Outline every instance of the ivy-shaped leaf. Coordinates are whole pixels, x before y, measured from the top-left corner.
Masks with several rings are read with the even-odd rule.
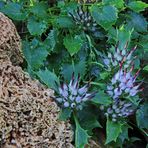
[[[106,144],[107,144],[111,142],[111,141],[115,141],[115,143],[118,137],[122,131],[123,122],[122,124],[118,122],[115,122],[111,121],[108,117],[107,121],[106,130],[107,137],[105,145]]]
[[[48,27],[48,23],[46,21],[42,20],[43,21],[39,21],[33,16],[28,19],[27,27],[31,35],[38,36],[39,36],[44,32],[45,32]]]
[[[40,68],[43,64],[43,62],[46,58],[48,56],[48,52],[44,46],[39,46],[39,41],[34,39],[31,43],[26,41],[23,42],[23,52],[26,60],[28,64],[32,69],[36,69]]]
[[[59,84],[59,79],[56,75],[56,74],[52,72],[47,69],[43,70],[39,70],[37,73],[36,71],[36,74],[44,84],[45,84],[50,88],[55,89],[53,90],[57,91],[57,84]]]
[[[103,4],[108,5],[112,5],[116,7],[121,9],[122,8],[124,7],[124,0],[102,0]]]
[[[19,20],[25,20],[26,19],[28,14],[26,14],[28,13],[24,11],[22,5],[18,3],[10,2],[8,3],[6,3],[8,4],[4,6],[0,11],[7,15],[11,18],[15,20],[21,21]]]
[[[128,7],[134,11],[137,12],[143,11],[144,9],[148,7],[148,4],[144,3],[146,2],[138,1],[130,1],[132,2],[128,3]]]
[[[40,18],[44,19],[48,17],[47,11],[48,9],[48,5],[47,4],[43,2],[38,2],[40,3],[36,3],[30,8],[30,12],[34,14],[36,16]]]
[[[65,80],[70,81],[71,79],[72,74],[74,71],[76,77],[79,73],[81,77],[81,78],[85,75],[86,71],[86,62],[83,60],[82,59],[79,63],[65,64],[67,63],[63,64],[61,72]]]
[[[82,40],[81,36],[75,35],[77,36],[72,37],[74,36],[68,35],[64,38],[64,45],[70,54],[72,56],[78,52],[81,48],[83,44],[83,40]]]
[[[76,148],[84,148],[85,145],[88,144],[88,138],[90,138],[90,137],[87,133],[87,131],[82,128],[79,123],[76,116],[74,115],[75,122],[76,126],[75,135],[75,144]]]
[[[91,7],[91,11],[92,15],[96,22],[106,30],[108,30],[111,26],[115,24],[117,19],[117,9],[113,6],[104,6],[100,7],[96,5],[94,5]]]

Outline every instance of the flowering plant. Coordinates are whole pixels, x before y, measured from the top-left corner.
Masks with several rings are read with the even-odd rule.
[[[146,139],[148,126],[147,111],[147,99],[148,95],[146,90],[147,86],[147,74],[148,70],[147,61],[147,45],[148,41],[147,34],[147,25],[145,8],[148,6],[144,1],[124,0],[65,0],[15,0],[11,1],[5,0],[0,0],[0,11],[15,21],[18,31],[23,41],[23,45],[22,50],[25,58],[23,66],[24,70],[28,72],[33,77],[38,79],[50,88],[55,89],[55,97],[54,99],[61,109],[59,119],[64,120],[69,119],[75,132],[75,137],[73,142],[76,148],[83,148],[88,142],[90,136],[98,142],[100,138],[102,143],[114,147],[136,147],[137,145],[133,141],[133,137],[142,137],[144,147],[146,147]],[[90,78],[92,82],[87,82]],[[61,79],[64,83],[60,84]],[[128,129],[133,127],[135,128],[129,130]],[[106,137],[105,141],[102,137]]]

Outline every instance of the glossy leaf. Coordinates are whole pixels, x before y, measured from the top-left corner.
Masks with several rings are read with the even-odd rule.
[[[100,7],[96,5],[95,5],[91,7],[91,12],[93,17],[98,24],[106,30],[108,30],[111,26],[115,24],[117,19],[117,9],[113,6],[104,6]]]
[[[102,0],[103,4],[108,5],[112,5],[118,8],[123,8],[124,6],[124,0]]]
[[[107,122],[106,129],[107,135],[106,144],[111,143],[109,142],[115,141],[115,143],[118,137],[122,131],[122,126],[123,124],[116,122],[111,121],[108,117]]]

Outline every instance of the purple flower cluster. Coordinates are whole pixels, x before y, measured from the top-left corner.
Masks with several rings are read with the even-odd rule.
[[[77,10],[73,13],[69,13],[70,17],[71,15],[74,21],[75,21],[77,25],[82,26],[84,30],[85,31],[89,30],[90,31],[95,32],[97,28],[96,29],[97,24],[92,17],[88,9],[88,8],[87,6],[85,11],[82,6],[79,6]]]
[[[127,69],[123,70],[122,68],[115,74],[111,81],[111,84],[107,86],[107,93],[115,100],[117,99],[124,94],[127,94],[128,96],[132,96],[132,97],[136,95],[138,92],[142,90],[143,89],[139,89],[139,88],[141,84],[136,84],[136,79],[138,75],[140,70],[138,70],[136,74],[133,76],[131,72],[132,72],[133,68],[133,66],[128,72]]]
[[[121,50],[119,49],[118,44],[115,48],[114,47],[112,52],[108,52],[108,55],[106,56],[104,56],[103,61],[106,66],[109,67],[113,66],[114,67],[119,65],[123,65],[123,68],[127,68],[134,63],[133,62],[133,61],[136,57],[133,58],[132,55],[135,50],[136,50],[136,46],[132,49],[129,51],[127,49],[127,43],[124,48]]]
[[[74,109],[74,108],[78,110],[81,110],[83,107],[84,101],[85,103],[88,99],[89,100],[95,96],[95,93],[88,93],[89,85],[89,84],[84,85],[84,86],[79,88],[79,86],[80,76],[77,77],[79,78],[74,78],[74,74],[73,73],[72,78],[69,84],[68,85],[64,83],[65,84],[61,84],[61,86],[59,88],[59,97],[55,100],[65,108],[71,107],[69,108],[73,109]]]
[[[132,104],[133,103],[129,103],[126,101],[117,100],[119,101],[114,101],[113,104],[112,104],[108,107],[106,109],[106,107],[102,105],[101,107],[100,105],[100,109],[103,111],[105,111],[105,115],[111,118],[113,122],[114,121],[115,122],[123,118],[127,117],[132,114],[133,114],[134,110],[134,108]]]

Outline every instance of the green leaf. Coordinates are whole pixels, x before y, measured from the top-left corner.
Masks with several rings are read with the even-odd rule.
[[[101,79],[105,80],[107,78],[109,78],[107,77],[111,74],[108,72],[104,72],[100,73],[100,75]]]
[[[52,29],[54,30],[51,30],[44,42],[44,43],[47,47],[48,52],[49,51],[53,51],[56,45],[58,38],[58,31],[56,29]]]
[[[143,70],[148,71],[148,65],[144,67]]]
[[[96,104],[102,104],[106,106],[112,103],[112,101],[110,97],[102,91],[99,91],[95,96],[93,99],[91,99],[92,102]]]
[[[74,23],[72,19],[72,18],[64,16],[59,16],[56,20],[56,24],[61,28],[70,28],[74,27]]]
[[[133,1],[129,3],[128,6],[129,8],[136,12],[138,12],[142,11],[146,8],[148,7],[148,4],[144,3],[146,2],[138,1]]]
[[[88,144],[88,138],[90,138],[90,137],[87,133],[87,131],[82,128],[79,123],[76,116],[74,115],[75,122],[76,126],[75,135],[75,144],[76,148],[84,148],[85,145]]]
[[[44,32],[45,32],[48,27],[48,23],[47,22],[43,20],[44,21],[39,21],[34,17],[30,17],[28,20],[27,27],[31,35],[38,36],[39,36]]]
[[[98,7],[97,5],[93,5],[91,8],[91,12],[93,17],[99,25],[103,27],[105,30],[108,30],[111,26],[115,24],[117,19],[117,9],[113,6],[106,6]]]
[[[130,42],[131,38],[131,37],[133,30],[129,30],[127,29],[123,26],[121,27],[117,30],[117,40],[115,41],[119,41],[119,48],[122,49],[123,49],[127,42]]]
[[[141,105],[140,109],[137,110],[136,115],[136,120],[139,128],[144,128],[148,129],[148,103],[143,104],[145,105]]]
[[[141,15],[133,12],[134,13],[130,13],[129,16],[130,19],[128,21],[128,26],[135,29],[137,32],[147,32],[147,22],[145,18]]]
[[[70,81],[71,79],[72,73],[74,72],[76,77],[77,76],[78,76],[79,73],[81,77],[81,78],[85,75],[86,71],[86,64],[85,60],[81,60],[79,63],[69,64],[63,64],[62,68],[62,72],[61,72],[65,80]]]
[[[59,84],[59,80],[55,73],[52,72],[47,69],[43,70],[39,70],[37,73],[36,71],[36,74],[44,84],[45,84],[50,88],[55,89],[53,90],[57,90],[57,86],[56,83]]]
[[[61,109],[59,117],[59,120],[65,121],[69,118],[71,117],[72,110],[70,109],[72,108],[65,108]]]
[[[25,20],[28,14],[26,13],[28,12],[23,11],[23,8],[21,4],[12,2],[8,2],[10,3],[6,3],[8,4],[4,6],[1,10],[3,13],[7,15],[11,18],[15,20],[21,21],[19,20]]]
[[[103,4],[108,5],[112,5],[118,8],[123,8],[124,6],[124,1],[122,0],[102,0]]]
[[[43,2],[38,2],[40,3],[35,3],[35,5],[34,5],[30,8],[30,12],[34,14],[36,16],[40,18],[45,19],[47,17],[48,17],[47,11],[48,7],[48,5],[47,4]]]
[[[31,69],[36,69],[40,68],[43,64],[43,62],[46,58],[48,56],[48,52],[44,46],[39,46],[38,43],[39,45],[39,41],[34,39],[31,43],[30,43],[26,41],[23,42],[23,52],[26,60],[28,64],[29,65],[33,68]]]
[[[107,144],[111,142],[111,141],[115,141],[115,143],[118,137],[122,131],[122,126],[123,124],[111,121],[108,117],[107,122],[106,128],[107,136],[106,143],[104,144]]]
[[[78,52],[81,48],[83,44],[83,41],[80,36],[76,35],[77,36],[73,37],[69,35],[65,37],[64,40],[64,44],[66,48],[70,54],[72,56]]]

